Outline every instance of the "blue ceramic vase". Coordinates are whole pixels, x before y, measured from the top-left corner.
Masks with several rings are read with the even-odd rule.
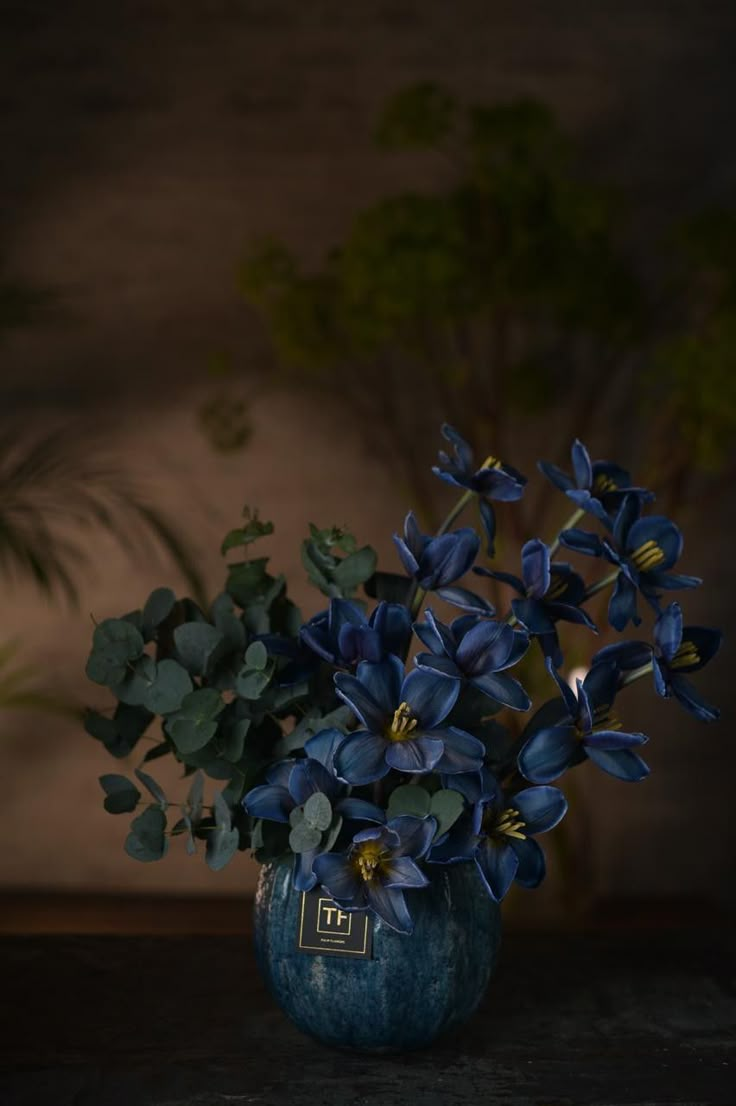
[[[302,897],[292,883],[292,858],[263,865],[255,901],[255,947],[260,970],[274,998],[294,1023],[304,1032],[332,1046],[379,1052],[400,1051],[424,1047],[440,1034],[462,1023],[474,1012],[484,994],[493,969],[500,940],[500,908],[486,894],[474,863],[429,868],[430,886],[405,895],[416,926],[411,936],[401,935],[377,918],[374,923],[372,959],[359,959],[306,953],[296,949]]]

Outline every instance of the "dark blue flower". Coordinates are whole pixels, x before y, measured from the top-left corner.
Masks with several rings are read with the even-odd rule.
[[[437,828],[435,819],[431,817],[421,819],[406,815],[392,819],[385,825],[363,830],[356,834],[346,853],[324,853],[315,859],[314,868],[319,883],[341,908],[348,911],[370,909],[393,929],[405,934],[412,933],[413,924],[404,896],[405,889],[426,887],[429,881],[415,862],[426,855]]]
[[[253,817],[284,823],[289,823],[291,812],[304,805],[311,795],[321,792],[328,797],[334,811],[348,821],[374,821],[380,823],[385,822],[385,814],[380,808],[364,800],[347,795],[345,786],[332,774],[332,761],[335,749],[344,738],[344,734],[335,728],[316,733],[304,746],[308,758],[284,760],[273,765],[266,774],[266,783],[249,791],[242,800],[245,811]],[[312,870],[313,862],[320,851],[320,847],[295,855],[295,887],[301,891],[311,890],[317,882]]]
[[[464,528],[436,537],[421,534],[414,514],[410,511],[406,517],[404,525],[404,539],[395,534],[393,538],[403,565],[408,575],[412,577],[424,591],[438,590],[455,582],[467,573],[477,556],[480,545],[479,537],[472,528]]]
[[[600,663],[593,666],[583,681],[577,680],[577,696],[557,672],[548,657],[547,667],[561,691],[562,699],[552,704],[553,710],[547,712],[544,725],[534,729],[523,745],[518,758],[518,768],[526,778],[536,783],[548,783],[560,776],[568,767],[581,763],[586,756],[607,773],[627,781],[641,781],[649,772],[648,765],[632,750],[649,740],[644,734],[623,732],[620,722],[611,713],[619,681],[619,669],[615,663]]]
[[[481,620],[473,616],[464,616],[454,620],[449,627],[441,623],[429,609],[426,614],[427,622],[414,626],[418,635],[432,652],[417,655],[415,663],[422,670],[437,673],[446,678],[468,683],[496,702],[516,710],[526,711],[530,705],[529,697],[519,682],[504,672],[518,662],[527,650],[530,640],[525,632],[514,631],[508,624],[489,620]]]
[[[521,597],[512,600],[511,607],[516,620],[538,639],[545,655],[551,657],[556,668],[563,662],[555,622],[562,621],[583,624],[597,634],[597,629],[588,615],[580,606],[585,597],[585,582],[567,563],[551,563],[548,547],[540,539],[533,539],[524,545],[521,552],[522,570],[521,578],[509,573],[493,571],[480,567],[473,569],[477,574],[496,579],[513,587]]]
[[[431,672],[416,670],[405,676],[403,663],[397,657],[390,657],[378,664],[360,663],[355,676],[338,672],[334,678],[337,693],[365,727],[349,734],[337,749],[334,758],[335,770],[340,778],[351,784],[362,785],[381,779],[393,768],[403,773],[426,773],[433,770],[449,773],[472,771],[480,768],[485,749],[480,741],[461,730],[442,724],[454,706],[460,690],[460,683]]]
[[[439,452],[439,464],[432,469],[433,473],[446,482],[477,494],[480,510],[488,540],[488,554],[493,557],[496,526],[495,517],[491,500],[505,502],[518,501],[522,496],[527,480],[521,473],[492,456],[487,457],[480,467],[476,467],[472,448],[453,427],[445,423],[441,429],[442,434],[452,447],[452,457],[443,451]]]
[[[710,628],[695,626],[684,626],[680,605],[674,601],[666,607],[657,618],[654,628],[654,649],[645,642],[622,642],[603,648],[593,659],[593,663],[614,662],[622,672],[633,670],[651,662],[655,688],[658,694],[665,698],[674,697],[690,712],[703,721],[714,721],[721,715],[719,709],[705,701],[685,675],[698,671],[706,665],[718,651],[722,638],[721,632]]]
[[[498,784],[490,777],[491,785],[475,804],[430,851],[427,861],[437,863],[454,863],[474,859],[489,895],[497,902],[504,898],[514,880],[529,889],[538,886],[545,874],[544,852],[533,838],[536,834],[550,830],[560,822],[567,810],[567,800],[558,788],[547,786],[531,787],[506,796]]]
[[[388,652],[402,657],[407,650],[411,631],[411,617],[406,607],[400,604],[384,602],[379,603],[367,619],[359,603],[340,598],[332,598],[328,609],[314,616],[300,629],[300,639],[310,649],[325,661],[340,667],[352,667],[361,661],[382,661]]]
[[[625,494],[635,495],[642,503],[654,500],[654,494],[645,489],[632,487],[630,474],[617,464],[602,460],[591,462],[588,451],[581,441],[576,439],[571,450],[573,474],[569,475],[550,462],[538,461],[538,468],[558,489],[564,492],[581,509],[592,514],[605,524],[620,506]]]
[[[576,529],[564,530],[560,536],[560,542],[567,548],[579,553],[602,558],[620,569],[609,603],[608,618],[611,625],[621,632],[631,620],[637,626],[641,620],[637,612],[637,595],[639,591],[655,610],[659,611],[659,591],[694,587],[702,582],[696,577],[673,574],[668,571],[680,557],[684,545],[680,529],[668,518],[661,516],[640,517],[641,501],[636,495],[626,494],[610,530],[610,535],[602,538],[595,534]]]

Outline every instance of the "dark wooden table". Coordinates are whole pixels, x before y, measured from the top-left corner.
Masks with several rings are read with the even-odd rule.
[[[467,1027],[424,1052],[381,1059],[332,1051],[303,1037],[274,1006],[257,975],[247,937],[7,937],[0,941],[3,1025],[0,1043],[0,1103],[4,1106],[246,1106],[443,1106],[613,1104],[736,1104],[734,960],[730,933],[648,931],[597,935],[508,935],[501,962],[481,1011]]]

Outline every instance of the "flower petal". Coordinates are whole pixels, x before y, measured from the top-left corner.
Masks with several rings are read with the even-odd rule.
[[[361,889],[361,883],[350,862],[344,854],[330,853],[323,853],[315,858],[313,864],[313,870],[318,882],[322,885],[333,898],[350,901],[358,895]]]
[[[571,456],[574,476],[578,489],[590,489],[592,484],[592,467],[590,457],[588,451],[582,442],[576,438],[571,449]]]
[[[362,683],[368,694],[380,708],[384,718],[390,719],[399,703],[402,682],[404,678],[404,663],[398,656],[388,655],[384,660],[377,664],[366,661],[359,663],[356,672],[357,679]]]
[[[682,644],[690,643],[694,646],[698,656],[698,660],[688,665],[678,665],[677,671],[685,673],[698,671],[708,663],[719,650],[723,636],[721,630],[696,626],[686,626],[683,630]]]
[[[539,539],[533,539],[525,543],[521,550],[522,570],[522,576],[527,596],[534,598],[542,598],[550,588],[550,557],[548,547]]]
[[[400,558],[403,567],[408,576],[417,578],[419,572],[419,565],[416,558],[402,538],[395,534],[392,537]]]
[[[339,672],[334,675],[334,682],[336,693],[349,707],[362,724],[374,732],[382,732],[386,723],[390,718],[390,713],[385,711],[370,694],[362,681],[356,677],[345,673]]]
[[[538,636],[555,632],[554,621],[546,604],[535,598],[526,599],[516,598],[511,601],[512,611],[518,622],[527,629],[530,633]]]
[[[485,746],[476,738],[454,726],[442,731],[444,749],[443,754],[436,765],[438,771],[449,774],[473,772],[480,770],[485,752]]]
[[[368,906],[389,926],[401,933],[408,934],[412,933],[414,925],[404,899],[402,891],[398,888],[390,888],[381,884],[380,880],[374,879],[365,884]]]
[[[429,653],[420,653],[415,656],[415,665],[420,669],[436,673],[436,674],[447,678],[459,680],[463,679],[463,674],[458,667],[454,660],[446,656],[435,656]]]
[[[346,734],[334,727],[330,727],[317,732],[305,742],[304,749],[310,759],[317,761],[325,767],[329,773],[334,772],[334,755],[340,744],[345,740]]]
[[[649,768],[640,756],[630,749],[621,749],[613,751],[590,748],[585,750],[590,760],[607,773],[626,782],[639,782],[649,775]]]
[[[335,778],[319,761],[310,759],[303,759],[296,762],[290,778],[289,790],[296,804],[301,806],[312,795],[318,792],[323,792],[331,798],[338,792],[338,784]]]
[[[495,609],[489,601],[471,590],[464,587],[455,586],[451,587],[445,586],[438,588],[436,594],[444,601],[463,610],[489,617],[495,613]]]
[[[418,738],[388,743],[385,754],[385,760],[389,766],[401,772],[410,773],[426,773],[431,771],[439,762],[444,750],[443,742],[423,735]]]
[[[514,643],[513,630],[507,623],[485,620],[478,623],[464,635],[457,649],[456,658],[458,666],[469,675],[479,675],[495,671],[504,665]]]
[[[405,678],[401,687],[399,700],[407,703],[413,715],[418,719],[420,728],[424,730],[431,729],[446,718],[452,709],[459,695],[460,687],[459,682],[426,670],[416,669]]]
[[[677,651],[682,640],[683,624],[682,610],[678,602],[672,602],[660,614],[656,620],[654,628],[654,640],[660,652],[666,661],[670,661]]]
[[[631,527],[626,537],[625,544],[626,551],[631,554],[647,542],[652,541],[661,549],[665,559],[657,567],[657,571],[664,571],[672,567],[682,554],[683,542],[682,534],[674,522],[663,516],[647,516],[636,521]]]
[[[416,859],[423,858],[429,849],[437,829],[437,823],[434,817],[428,816],[420,818],[412,815],[400,815],[391,819],[387,824],[387,828],[398,836],[399,844],[393,848],[393,856],[410,856]]]
[[[593,749],[608,751],[612,751],[639,746],[648,742],[647,736],[641,733],[630,733],[614,730],[600,730],[585,736],[583,743],[586,750]]]
[[[533,782],[548,783],[560,776],[573,761],[578,750],[578,744],[573,726],[554,726],[541,729],[527,739],[518,756],[518,765],[521,772],[525,777]]]
[[[385,823],[385,812],[375,804],[360,798],[349,796],[340,800],[335,804],[334,808],[337,813],[341,814],[344,819],[355,821],[371,821],[381,824]]]
[[[511,806],[518,810],[525,824],[524,833],[535,834],[548,831],[558,824],[567,812],[568,805],[564,794],[557,788],[549,786],[530,787],[514,794],[508,801]]]
[[[637,626],[641,620],[637,615],[637,589],[624,573],[620,572],[616,580],[615,586],[610,598],[608,608],[608,619],[611,626],[620,632],[625,629],[630,620]]]
[[[560,542],[564,547],[579,553],[596,557],[603,557],[603,545],[598,535],[575,528],[562,530],[560,537]]]
[[[685,708],[702,721],[716,721],[720,716],[720,711],[718,707],[708,704],[701,696],[693,684],[678,674],[671,677],[670,686],[673,694]]]
[[[254,817],[288,824],[290,812],[294,809],[296,803],[286,788],[276,785],[267,784],[255,788],[248,792],[242,801],[247,813]]]
[[[498,843],[490,838],[485,837],[480,843],[475,857],[477,866],[489,893],[496,902],[500,902],[506,895],[516,874],[519,864],[519,860],[513,849],[507,843]]]
[[[316,850],[312,850],[294,855],[294,885],[296,889],[301,892],[307,892],[313,889],[316,885],[318,881],[316,876],[313,871],[313,863],[317,855]]]
[[[347,736],[336,752],[334,760],[335,770],[340,779],[350,784],[359,785],[370,783],[382,778],[389,772],[389,765],[386,760],[386,753],[390,743],[382,736],[365,731],[355,731]]]
[[[515,878],[517,883],[526,888],[532,889],[540,885],[546,874],[546,864],[544,854],[538,843],[529,837],[524,840],[511,839],[510,846],[516,855],[519,862]]]
[[[382,867],[381,880],[386,888],[400,887],[417,888],[426,887],[430,882],[416,864],[409,856],[399,856],[385,862]]]
[[[548,462],[538,461],[537,466],[540,472],[556,487],[560,490],[566,492],[574,487],[574,482],[569,476],[556,466]]]
[[[518,711],[525,711],[529,709],[531,701],[528,695],[520,683],[515,679],[503,673],[493,673],[474,677],[470,681],[473,686],[495,701]]]

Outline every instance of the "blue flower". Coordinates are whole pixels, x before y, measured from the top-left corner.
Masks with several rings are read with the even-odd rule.
[[[404,896],[405,889],[426,887],[429,882],[415,862],[426,855],[437,828],[436,820],[431,817],[421,819],[406,815],[392,819],[384,826],[371,827],[356,834],[346,853],[325,853],[315,858],[314,869],[318,882],[341,908],[349,911],[369,909],[399,933],[410,934],[414,927]]]
[[[405,518],[403,539],[397,535],[393,536],[402,563],[408,575],[412,577],[424,591],[438,590],[455,582],[468,572],[479,551],[480,539],[472,528],[464,528],[436,537],[421,534],[414,514],[410,511]]]
[[[583,624],[597,634],[597,629],[588,615],[580,606],[585,597],[585,582],[567,563],[551,563],[548,547],[540,539],[533,539],[524,545],[521,552],[522,568],[521,578],[509,573],[493,571],[477,566],[473,572],[504,582],[514,588],[521,596],[511,601],[512,611],[518,622],[537,638],[545,655],[551,657],[557,668],[563,661],[555,622],[562,621]]]
[[[340,598],[332,598],[328,609],[314,616],[300,629],[300,639],[310,649],[325,661],[340,667],[352,667],[360,661],[382,661],[388,652],[402,657],[407,650],[411,632],[411,617],[406,607],[400,604],[384,602],[379,603],[367,619],[359,603]]]
[[[648,765],[632,750],[649,740],[644,734],[623,732],[620,723],[611,713],[619,682],[619,669],[615,663],[601,663],[593,665],[583,681],[577,680],[577,696],[559,675],[548,657],[547,667],[562,693],[562,699],[542,707],[540,713],[545,723],[536,729],[532,718],[531,732],[518,755],[518,768],[525,777],[535,783],[548,783],[560,776],[566,769],[580,763],[587,757],[607,773],[626,781],[639,781],[649,774]]]
[[[439,453],[439,464],[432,469],[433,473],[446,482],[477,494],[481,514],[488,541],[488,554],[493,557],[496,526],[495,515],[490,500],[505,502],[518,501],[522,496],[527,480],[521,473],[492,456],[487,457],[480,467],[476,467],[472,448],[453,427],[445,423],[441,429],[442,435],[452,446],[452,457],[443,451]]]
[[[427,622],[414,626],[418,635],[432,652],[417,655],[415,662],[419,669],[436,673],[449,679],[467,682],[496,702],[516,710],[526,711],[531,704],[529,697],[519,682],[503,672],[518,662],[528,648],[529,638],[525,632],[516,632],[507,624],[489,620],[480,620],[474,616],[463,616],[454,620],[449,627],[441,623],[429,609],[426,614]]]
[[[526,888],[535,888],[543,880],[546,868],[543,850],[533,838],[536,834],[550,830],[560,822],[567,810],[567,802],[562,792],[555,787],[537,786],[524,789],[512,795],[505,795],[500,786],[491,778],[491,786],[479,799],[471,811],[461,817],[445,836],[430,850],[427,860],[434,863],[453,863],[474,859],[489,895],[498,902],[504,898],[514,880]]]
[[[695,626],[684,626],[680,605],[674,601],[659,614],[654,627],[654,649],[645,642],[622,642],[603,648],[593,659],[593,663],[614,662],[621,671],[633,670],[651,661],[655,688],[658,694],[665,698],[674,697],[691,713],[703,721],[714,721],[720,716],[719,708],[706,703],[684,674],[698,671],[706,665],[718,651],[722,638],[721,632],[710,628]]]
[[[567,548],[579,553],[602,558],[620,569],[608,606],[608,618],[611,625],[621,632],[631,620],[637,626],[641,620],[637,612],[637,591],[641,593],[655,610],[659,611],[659,590],[697,587],[702,581],[696,577],[673,574],[668,571],[680,557],[684,545],[680,529],[668,518],[661,516],[640,517],[641,501],[636,495],[626,494],[612,525],[610,536],[603,537],[577,529],[564,530],[560,536],[560,542]]]
[[[645,489],[632,487],[630,474],[617,464],[602,460],[591,462],[588,449],[576,438],[571,450],[573,474],[569,475],[550,462],[538,461],[538,468],[554,485],[576,503],[578,507],[592,514],[606,525],[610,516],[616,513],[625,494],[634,494],[641,503],[654,500],[654,494]]]
[[[404,773],[426,773],[433,770],[449,773],[475,771],[482,763],[485,748],[480,741],[459,729],[442,725],[456,702],[461,684],[431,672],[416,670],[405,676],[403,663],[397,657],[390,657],[378,664],[360,663],[355,676],[336,672],[334,680],[337,693],[365,727],[348,734],[334,755],[335,772],[343,780],[356,786],[382,779],[392,768]]]
[[[308,758],[284,760],[273,765],[266,774],[267,783],[249,791],[242,800],[245,811],[254,817],[287,824],[293,810],[304,805],[311,795],[321,792],[328,797],[334,811],[347,820],[385,822],[385,814],[380,808],[369,802],[346,795],[346,787],[330,772],[335,749],[344,738],[344,733],[335,729],[328,729],[314,735],[305,745]],[[314,860],[321,850],[317,848],[295,855],[295,887],[301,891],[311,890],[318,882],[312,870]]]

